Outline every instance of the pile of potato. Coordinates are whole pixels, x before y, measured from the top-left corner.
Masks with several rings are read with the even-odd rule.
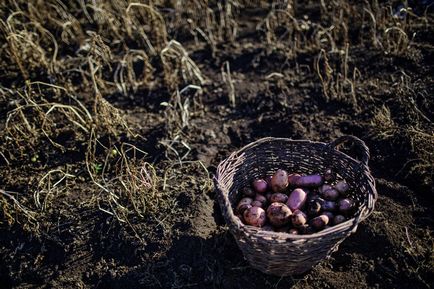
[[[268,231],[285,232],[292,234],[311,234],[345,221],[353,216],[356,208],[355,201],[348,197],[349,185],[343,180],[337,180],[335,174],[331,169],[327,169],[323,174],[310,175],[288,174],[286,170],[278,169],[274,175],[261,179],[252,180],[251,186],[242,188],[240,192],[242,196],[235,209],[236,216],[245,224],[258,227]]]

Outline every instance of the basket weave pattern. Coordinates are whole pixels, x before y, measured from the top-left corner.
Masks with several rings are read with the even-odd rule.
[[[243,254],[251,266],[265,273],[280,276],[295,275],[303,273],[338,249],[339,244],[352,233],[356,231],[358,224],[367,217],[373,210],[377,195],[374,180],[368,168],[369,150],[361,140],[352,136],[344,136],[329,144],[302,140],[292,140],[284,138],[264,138],[252,143],[233,153],[225,160],[220,163],[214,180],[220,206],[223,215],[228,226]],[[347,181],[352,189],[350,195],[359,205],[355,217],[345,222],[310,235],[291,235],[287,233],[281,233],[265,231],[255,227],[243,224],[234,214],[233,209],[240,198],[239,191],[242,187],[249,186],[252,179],[263,177],[272,174],[280,167],[292,173],[310,174],[324,172],[327,168],[331,168]],[[361,162],[335,149],[338,145],[351,140],[361,152]]]

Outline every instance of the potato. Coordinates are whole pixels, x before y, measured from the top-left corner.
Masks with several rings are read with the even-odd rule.
[[[321,213],[325,215],[329,218],[329,221],[333,220],[334,216],[334,214],[333,213],[328,211],[325,211]]]
[[[345,199],[341,199],[339,202],[339,211],[344,214],[350,214],[354,207],[354,201],[350,199],[346,198]]]
[[[263,203],[259,201],[253,201],[251,204],[251,206],[255,207],[259,207],[263,208],[265,207]]]
[[[324,176],[324,180],[328,182],[331,182],[335,180],[336,176],[335,172],[332,169],[328,168],[325,172],[323,176]]]
[[[323,177],[320,175],[308,175],[304,176],[300,176],[295,182],[295,185],[301,187],[318,187],[322,185],[324,181]]]
[[[346,221],[346,218],[342,215],[336,215],[333,219],[333,225],[336,225]]]
[[[267,212],[267,216],[269,221],[272,225],[276,227],[280,227],[285,225],[289,223],[292,212],[285,204],[279,203],[275,202],[277,203],[273,203],[268,207]]]
[[[333,188],[331,185],[327,184],[323,184],[321,187],[320,186],[318,190],[320,194],[321,193],[322,193],[330,189],[334,189]]]
[[[301,177],[300,175],[295,173],[296,174],[289,174],[288,177],[288,181],[289,185],[294,186],[295,186],[296,183],[299,178],[300,177]]]
[[[246,197],[241,199],[236,208],[236,213],[242,214],[246,209],[252,206],[253,199],[251,198]]]
[[[253,199],[248,197],[246,197],[242,198],[239,202],[239,204],[251,204],[253,201]]]
[[[299,228],[298,229],[299,233],[302,234],[313,234],[315,232],[312,226],[308,225],[309,224],[305,224]]]
[[[278,193],[284,192],[288,186],[289,182],[288,181],[288,173],[284,170],[280,169],[276,171],[271,180],[271,188],[273,192]]]
[[[302,189],[300,188],[296,188],[298,189],[293,190],[289,196],[287,203],[286,203],[288,207],[292,210],[294,210],[301,209],[304,205],[306,201],[307,196],[306,192]]]
[[[270,200],[271,203],[277,202],[282,203],[286,203],[288,199],[288,196],[285,194],[279,193],[275,193],[271,195]]]
[[[339,194],[337,190],[333,189],[328,189],[330,190],[323,191],[321,194],[321,195],[324,199],[332,201],[336,200],[339,196]]]
[[[339,183],[338,181],[334,187],[336,190],[344,196],[346,196],[346,192],[348,191],[349,187],[349,185],[344,181],[339,181]]]
[[[320,197],[309,202],[307,208],[307,214],[310,216],[315,216],[321,211],[322,203],[325,201],[322,199]]]
[[[306,214],[299,210],[295,210],[291,216],[291,221],[294,227],[298,227],[302,226],[306,223],[307,219],[307,218]]]
[[[329,219],[327,215],[322,214],[322,215],[319,216],[314,218],[310,221],[310,224],[314,229],[319,230],[323,229],[329,222]]]
[[[252,182],[253,189],[258,193],[265,193],[267,191],[268,187],[268,186],[265,180],[261,179],[257,179]]]
[[[245,187],[241,189],[242,194],[246,197],[250,197],[251,198],[255,197],[255,193],[253,189],[249,187]]]
[[[270,192],[268,193],[265,194],[265,195],[267,202],[270,202],[271,200],[271,196],[274,194]]]
[[[261,203],[262,205],[260,206],[264,208],[267,204],[267,200],[265,196],[260,194],[256,194],[254,201],[257,201]]]
[[[325,211],[329,211],[333,212],[337,210],[337,206],[336,202],[330,201],[324,201],[321,205],[321,209]]]
[[[298,235],[299,233],[297,229],[293,228],[289,230],[288,233],[291,234]]]
[[[266,179],[264,179],[266,182],[268,186],[268,189],[272,188],[271,187],[271,181],[273,176],[271,175],[264,178]]]
[[[243,214],[244,219],[247,224],[257,227],[261,227],[265,224],[266,220],[266,215],[265,210],[259,207],[252,207],[250,208],[245,210]]]

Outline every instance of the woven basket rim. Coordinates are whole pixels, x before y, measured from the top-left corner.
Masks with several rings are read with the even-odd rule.
[[[236,231],[249,235],[253,234],[257,237],[263,238],[270,242],[274,241],[279,242],[283,240],[290,240],[313,239],[320,238],[339,231],[345,231],[354,232],[360,222],[367,218],[373,211],[376,200],[378,196],[375,187],[375,181],[371,174],[368,164],[369,156],[369,150],[363,141],[356,137],[347,135],[339,138],[332,142],[328,143],[303,139],[295,140],[290,138],[274,137],[267,137],[259,139],[246,145],[230,154],[231,155],[219,163],[216,174],[214,177],[215,188],[223,192],[219,181],[220,171],[224,170],[224,166],[231,161],[239,158],[243,156],[244,152],[251,148],[258,146],[266,142],[277,141],[307,145],[314,144],[322,145],[327,150],[341,158],[351,161],[359,165],[359,171],[369,178],[369,183],[373,196],[372,200],[367,205],[363,203],[357,213],[354,217],[340,224],[311,234],[299,235],[291,234],[284,232],[279,232],[265,231],[260,228],[244,224],[240,219],[235,216],[227,194],[220,193],[224,197],[223,204],[219,204],[227,207],[227,213],[225,216],[226,222],[230,222],[230,229],[237,233]],[[362,160],[360,161],[336,149],[336,146],[348,140],[355,141],[361,147],[362,153]]]

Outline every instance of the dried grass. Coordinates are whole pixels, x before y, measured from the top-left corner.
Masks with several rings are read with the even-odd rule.
[[[193,85],[200,86],[205,83],[205,79],[200,70],[191,58],[189,57],[187,52],[180,43],[172,39],[165,48],[161,52],[161,58],[163,65],[165,79],[166,85],[173,89],[177,89],[175,88],[182,84],[185,85]]]
[[[326,101],[336,100],[351,104],[356,111],[360,111],[358,100],[356,94],[356,88],[357,82],[360,77],[360,72],[355,66],[350,75],[349,70],[348,60],[349,50],[349,44],[347,43],[344,50],[339,52],[337,56],[338,64],[332,68],[332,64],[329,59],[331,55],[324,50],[321,50],[315,62],[315,70],[321,82],[323,95]]]
[[[362,85],[360,71],[351,64],[352,48],[359,41],[369,49],[373,48],[392,56],[406,55],[413,45],[412,27],[419,25],[428,25],[427,16],[416,16],[406,4],[397,13],[390,6],[381,4],[376,0],[357,3],[346,1],[309,1],[309,8],[318,12],[319,22],[305,17],[299,1],[198,1],[153,0],[136,2],[123,0],[67,1],[50,0],[42,1],[6,0],[0,4],[0,52],[3,61],[0,68],[8,78],[0,84],[0,103],[8,108],[4,130],[0,132],[0,160],[10,166],[22,159],[27,159],[44,149],[64,152],[69,149],[57,138],[65,130],[73,131],[73,144],[80,146],[86,143],[88,148],[84,155],[89,179],[96,186],[99,193],[89,198],[87,204],[111,214],[124,224],[137,217],[144,219],[152,215],[165,230],[170,230],[174,216],[180,216],[176,196],[198,178],[205,183],[209,182],[208,174],[199,163],[191,163],[191,132],[194,116],[203,113],[201,102],[202,94],[210,82],[190,56],[189,46],[176,40],[191,35],[196,46],[202,48],[204,41],[209,47],[213,58],[230,46],[239,47],[238,38],[243,27],[240,23],[247,9],[263,8],[267,15],[258,21],[257,30],[267,42],[263,47],[269,55],[277,51],[282,52],[288,62],[303,54],[318,55],[312,66],[316,71],[325,101],[337,101],[349,104],[357,111],[363,111],[363,103],[371,99],[360,99],[356,89]],[[128,140],[143,141],[125,119],[124,112],[108,101],[116,93],[133,98],[144,97],[138,93],[164,87],[171,99],[164,106],[165,129],[163,137],[158,140],[168,161],[164,170],[146,160],[147,153],[139,148],[139,144],[129,144]],[[66,191],[66,184],[74,176],[65,168],[48,168],[37,184],[25,194],[1,191],[0,200],[5,221],[10,224],[19,221],[33,226],[59,194]],[[408,144],[416,157],[403,166],[402,174],[422,173],[427,183],[433,176],[433,133],[425,126],[401,126],[385,104],[371,121],[377,138],[390,140],[398,135]],[[222,84],[226,85],[229,103],[233,108],[242,100],[237,94],[226,54],[221,67]],[[285,83],[288,74],[278,72],[269,74],[270,85],[287,93],[289,89]],[[409,98],[405,98],[409,111],[419,122],[428,123],[431,119]],[[415,94],[410,85],[411,80],[403,77],[398,88],[405,95]],[[361,29],[357,40],[348,38],[354,28]],[[167,212],[168,219],[160,218]],[[160,75],[156,69],[163,67]],[[284,106],[289,106],[285,98]]]

